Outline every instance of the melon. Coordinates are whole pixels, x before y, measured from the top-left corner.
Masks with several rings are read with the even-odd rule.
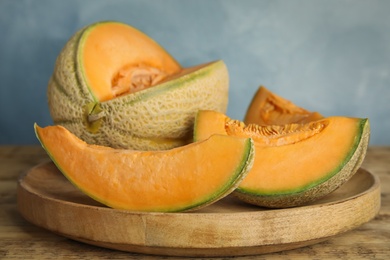
[[[221,135],[214,135],[205,140],[179,147],[161,151],[140,151],[125,149],[117,149],[104,146],[87,144],[61,125],[41,127],[35,125],[36,134],[43,147],[61,172],[66,176],[69,181],[90,197],[112,208],[131,211],[154,212],[173,212],[195,210],[206,206],[222,198],[232,192],[247,174],[253,165],[254,157],[254,145],[252,139]]]
[[[59,54],[47,90],[49,110],[54,123],[64,126],[78,137],[88,143],[117,148],[140,150],[164,150],[191,143],[193,125],[196,112],[200,109],[208,109],[223,112],[227,110],[229,81],[227,67],[222,60],[211,61],[185,69],[160,45],[144,33],[129,25],[114,21],[104,21],[89,25],[76,32],[69,40]]]
[[[270,125],[282,125],[292,123],[304,123],[317,120],[324,117],[318,112],[313,112],[299,106],[277,94],[272,92],[264,86],[260,86],[254,95],[247,109],[246,114],[243,122],[247,124]]]
[[[246,124],[240,121],[231,119],[223,113],[212,111],[199,111],[196,118],[194,132],[194,141],[203,140],[214,134],[223,134],[231,136],[246,137],[252,138],[255,143],[255,162],[249,174],[240,184],[234,194],[243,201],[260,206],[272,208],[281,208],[299,206],[316,200],[332,192],[353,176],[360,166],[365,156],[369,141],[370,131],[369,120],[364,118],[354,118],[335,116],[300,124],[295,123],[283,125],[266,125]]]

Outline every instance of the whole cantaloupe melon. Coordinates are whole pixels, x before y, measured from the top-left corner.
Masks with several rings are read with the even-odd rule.
[[[201,109],[209,109],[225,113],[227,108],[229,79],[226,65],[220,60],[189,68],[182,68],[176,60],[151,38],[133,27],[119,22],[107,21],[92,24],[81,29],[73,35],[62,50],[57,59],[53,74],[49,82],[47,91],[50,113],[55,124],[60,124],[88,143],[120,148],[140,150],[161,150],[173,148],[191,142],[193,124],[196,113]]]

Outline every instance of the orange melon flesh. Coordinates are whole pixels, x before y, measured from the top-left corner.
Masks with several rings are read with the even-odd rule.
[[[245,177],[252,165],[253,161],[254,148],[251,139],[215,135],[206,140],[166,151],[139,151],[115,149],[102,146],[90,145],[79,139],[65,128],[61,126],[50,126],[43,128],[36,125],[35,130],[38,138],[46,151],[63,174],[76,186],[86,194],[98,201],[113,208],[135,211],[153,211],[170,212],[199,209],[225,196],[234,190],[240,181]]]
[[[88,83],[87,83],[93,94],[98,101],[104,101],[112,99],[116,96],[113,90],[113,81],[119,72],[125,77],[127,70],[136,69],[136,74],[132,74],[128,77],[146,76],[141,74],[147,74],[154,71],[164,76],[159,81],[168,76],[180,72],[181,68],[180,64],[173,58],[158,44],[142,32],[130,26],[120,23],[111,22],[98,24],[87,29],[85,38],[84,36],[80,45],[79,56],[80,62]],[[124,80],[129,87],[130,78]],[[134,92],[129,89],[128,92]]]
[[[361,126],[360,120],[342,117],[333,117],[322,120],[329,123],[322,132],[302,141],[287,145],[264,147],[262,144],[256,145],[256,156],[260,159],[255,163],[253,172],[257,172],[260,174],[251,174],[240,184],[240,189],[259,192],[267,194],[284,193],[291,193],[299,191],[318,184],[337,173],[350,155],[351,148],[355,147],[355,135],[359,130]]]
[[[368,119],[337,117],[329,117],[310,123],[319,125],[312,134],[298,132],[282,135],[272,130],[278,128],[267,126],[261,127],[263,132],[257,134],[249,124],[248,131],[236,131],[231,129],[232,125],[239,128],[244,126],[243,122],[240,127],[224,114],[212,111],[199,111],[196,120],[194,134],[194,140],[202,140],[215,133],[222,134],[232,134],[254,138],[256,151],[254,164],[252,170],[239,186],[238,191],[266,195],[276,195],[297,193],[315,186],[327,180],[341,171],[355,153],[364,135],[363,131],[368,130]],[[267,143],[260,141],[264,139],[276,139]],[[285,138],[295,134],[292,138]]]
[[[253,98],[247,110],[244,120],[245,124],[272,125],[282,125],[294,123],[305,123],[318,120],[324,117],[320,113],[316,112],[312,112],[305,109],[296,105],[292,102],[272,92],[263,86],[260,86]]]

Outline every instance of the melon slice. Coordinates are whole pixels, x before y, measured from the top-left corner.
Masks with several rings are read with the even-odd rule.
[[[272,92],[265,87],[261,85],[253,97],[253,98],[246,112],[244,120],[245,124],[272,125],[281,125],[293,123],[304,123],[321,119],[323,117],[320,113],[316,112],[312,112],[298,106],[292,102]]]
[[[195,141],[203,140],[216,133],[242,137],[250,137],[254,139],[256,151],[254,165],[247,177],[241,182],[235,193],[241,200],[260,206],[276,208],[299,206],[318,199],[332,192],[349,179],[359,168],[365,156],[369,140],[370,131],[368,119],[340,117],[330,117],[303,124],[289,124],[281,126],[261,126],[253,124],[247,125],[237,120],[232,120],[224,114],[213,111],[199,111],[195,121],[194,137]]]
[[[227,108],[229,80],[227,68],[223,61],[213,61],[187,68],[183,68],[168,52],[152,39],[140,31],[128,25],[119,22],[107,21],[89,25],[75,33],[63,48],[57,59],[53,74],[49,82],[47,91],[50,113],[54,123],[62,125],[87,143],[120,148],[143,150],[157,150],[168,149],[186,144],[191,141],[194,118],[198,109],[207,109],[225,112]]]
[[[49,126],[42,128],[35,125],[36,134],[43,147],[61,172],[76,186],[82,191],[94,199],[112,208],[134,211],[161,212],[172,212],[194,210],[208,205],[218,200],[232,192],[246,175],[252,166],[254,158],[254,148],[253,141],[249,138],[243,138],[215,135],[206,140],[165,151],[138,151],[112,148],[88,144],[78,138],[65,128],[61,126]]]

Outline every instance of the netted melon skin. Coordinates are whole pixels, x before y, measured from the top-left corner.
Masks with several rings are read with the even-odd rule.
[[[227,67],[223,61],[217,61],[209,64],[200,69],[175,79],[144,90],[99,103],[89,90],[78,61],[79,57],[78,51],[80,42],[85,31],[91,28],[90,26],[80,30],[67,42],[57,59],[53,74],[49,82],[47,91],[50,113],[54,123],[63,125],[81,139],[88,143],[120,148],[140,150],[164,150],[183,145],[191,141],[192,129],[195,116],[198,110],[203,109],[213,110],[226,113],[228,101],[229,79]],[[98,105],[102,110],[99,114],[100,119],[97,125],[91,126],[88,109],[92,105]]]
[[[89,103],[93,102],[94,99],[83,81],[78,78],[78,71],[76,59],[77,55],[77,46],[81,36],[85,29],[82,29],[75,34],[66,44],[58,56],[55,65],[54,71],[49,81],[47,92],[50,113],[54,122],[73,121],[77,121],[84,117],[84,111],[80,108]]]

